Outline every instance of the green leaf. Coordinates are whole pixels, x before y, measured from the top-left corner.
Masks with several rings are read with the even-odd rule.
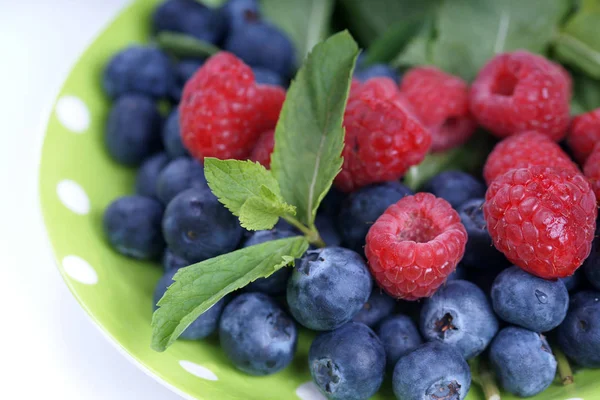
[[[344,131],[342,125],[344,112],[348,96],[352,74],[358,53],[358,47],[348,32],[342,32],[315,46],[289,88],[276,129],[274,151],[271,157],[271,170],[278,182],[284,199],[297,207],[297,220],[314,229],[314,220],[318,206],[332,184],[333,180],[341,168]]]
[[[421,27],[418,34],[412,37],[409,42],[405,47],[403,51],[394,58],[390,64],[394,67],[399,68],[411,66],[424,65],[432,64],[430,52],[431,44],[434,38],[434,20],[432,16],[426,20]]]
[[[219,48],[210,43],[202,41],[194,37],[188,35],[175,32],[164,31],[157,34],[156,39],[158,46],[167,52],[177,57],[186,58],[186,57],[201,58],[205,58],[215,54],[220,50]]]
[[[596,80],[581,74],[573,74],[574,82],[574,90],[571,111],[574,115],[586,112],[588,112],[600,107],[600,80]]]
[[[555,55],[560,60],[578,69],[595,78],[600,78],[600,6],[598,1],[584,2],[578,12],[569,19],[558,36],[554,44]]]
[[[205,6],[213,8],[217,8],[225,4],[228,0],[195,0],[198,2],[205,5]]]
[[[153,316],[152,323],[153,332],[152,341],[152,348],[158,351],[163,351],[172,344],[194,320],[223,297],[257,279],[267,277],[279,269],[293,262],[295,258],[301,257],[308,248],[308,243],[305,237],[300,236],[266,242],[261,244],[245,248],[192,265],[179,270],[174,277],[174,281],[158,304],[160,306]]]
[[[364,60],[361,66],[367,66],[374,63],[387,63],[396,57],[407,45],[415,35],[421,29],[422,23],[416,20],[412,21],[408,20],[398,24],[390,28],[372,43],[367,52]]]
[[[272,229],[278,221],[279,217],[288,214],[295,214],[295,208],[285,203],[268,200],[269,199],[258,197],[250,197],[241,207],[239,215],[239,219],[242,227],[249,230],[263,230]]]

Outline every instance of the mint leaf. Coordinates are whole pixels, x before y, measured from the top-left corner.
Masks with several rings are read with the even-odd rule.
[[[318,206],[332,184],[333,180],[341,169],[344,132],[342,125],[344,112],[348,96],[352,74],[358,52],[358,47],[348,32],[341,32],[314,47],[289,88],[276,129],[274,151],[271,157],[271,171],[278,182],[284,199],[297,208],[297,220],[314,229],[314,220]]]
[[[248,230],[263,230],[272,229],[278,221],[279,217],[288,214],[295,214],[295,208],[285,203],[268,200],[269,199],[258,197],[250,197],[242,206],[239,213],[239,219],[242,227]]]
[[[261,244],[245,248],[192,265],[179,270],[174,277],[174,281],[158,304],[160,306],[154,314],[152,321],[153,334],[152,339],[152,348],[158,351],[163,351],[172,344],[195,319],[226,295],[238,289],[259,278],[267,277],[279,269],[293,262],[295,258],[301,257],[309,246],[306,238],[300,236],[266,242]]]
[[[574,115],[588,112],[600,107],[600,80],[596,80],[581,74],[573,74],[574,88],[571,111]]]
[[[434,38],[434,20],[433,16],[429,16],[425,21],[416,35],[412,37],[405,47],[403,51],[396,56],[391,62],[391,65],[396,68],[432,64],[430,52],[430,48]]]
[[[407,21],[393,26],[387,31],[373,42],[367,51],[366,56],[361,66],[367,66],[374,63],[387,63],[393,59],[409,44],[416,33],[418,33],[422,25],[420,21]]]
[[[158,46],[167,52],[177,57],[185,58],[189,57],[196,58],[206,58],[219,52],[219,48],[210,43],[202,41],[194,37],[185,34],[174,32],[164,31],[157,34],[156,39]]]

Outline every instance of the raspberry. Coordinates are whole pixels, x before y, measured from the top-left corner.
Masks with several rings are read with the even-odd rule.
[[[483,172],[484,177],[488,185],[496,178],[502,175],[511,169],[520,168],[526,168],[534,166],[551,166],[560,169],[570,170],[574,172],[579,172],[578,167],[573,163],[565,152],[554,142],[545,135],[535,131],[528,131],[505,139],[496,145],[488,157]]]
[[[569,122],[569,103],[571,95],[571,83],[566,72],[555,64],[540,56],[523,51],[516,51],[497,55],[482,68],[471,87],[470,100],[470,108],[478,123],[499,137],[506,137],[523,131],[534,130],[546,135],[556,142],[564,138]]]
[[[592,111],[578,116],[573,119],[567,138],[567,143],[572,151],[576,160],[583,165],[590,154],[596,143],[600,142],[600,108],[597,109]]]
[[[403,76],[400,91],[406,97],[419,119],[430,131],[432,138],[431,152],[442,151],[462,144],[472,135],[476,128],[476,123],[469,111],[468,90],[467,84],[461,79],[432,67],[418,67],[411,70]]]
[[[285,97],[285,91],[277,86],[256,85],[251,68],[230,53],[220,52],[208,60],[185,85],[180,106],[180,119],[182,140],[185,146],[196,159],[201,160],[205,157],[216,157],[222,159],[247,159],[261,133],[274,128]]]
[[[593,189],[596,196],[597,200],[600,199],[600,145],[596,145],[586,161],[583,169],[585,177],[587,178]]]
[[[429,133],[412,113],[408,104],[402,99],[394,82],[388,78],[372,78],[362,85],[353,83],[349,100],[344,116],[344,125],[346,130],[345,145],[343,150],[344,164],[335,181],[336,187],[345,192],[350,192],[369,184],[399,179],[409,167],[422,161],[431,144],[431,137]]]
[[[270,130],[263,133],[259,138],[254,147],[250,156],[250,160],[258,162],[266,168],[270,168],[271,157],[274,147],[274,138],[275,130]]]
[[[488,228],[494,244],[510,261],[527,272],[545,279],[554,279],[572,275],[575,271],[589,255],[594,234],[597,213],[595,196],[590,185],[581,174],[549,167],[536,166],[528,168],[514,169],[495,179],[488,189],[483,209]]]
[[[429,193],[417,193],[416,195],[405,197],[389,207],[371,227],[367,236],[365,251],[372,273],[378,283],[386,292],[395,297],[407,300],[415,300],[419,298],[431,296],[446,280],[453,271],[463,255],[467,238],[467,234],[458,214],[448,202]]]

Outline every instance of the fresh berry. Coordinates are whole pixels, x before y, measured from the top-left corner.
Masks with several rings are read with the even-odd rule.
[[[177,270],[181,268],[186,267],[193,264],[183,258],[176,255],[171,250],[167,248],[163,254],[162,263],[163,268],[166,273],[173,270]]]
[[[228,0],[223,7],[223,11],[227,19],[230,30],[246,24],[250,22],[261,20],[261,14],[258,0]]]
[[[490,234],[494,242],[495,247],[505,254],[509,261],[534,275],[547,279],[553,279],[572,275],[575,271],[589,255],[594,234],[597,211],[595,196],[589,184],[581,174],[547,167],[533,167],[512,170],[494,180],[488,189],[484,206],[484,214]]]
[[[597,290],[600,290],[600,224],[597,224],[595,233],[594,238],[592,242],[592,247],[589,255],[583,264],[581,268],[590,284]]]
[[[111,108],[106,125],[105,138],[105,144],[109,154],[116,162],[128,166],[139,166],[146,159],[161,148],[160,128],[162,121],[154,102],[149,98],[139,95],[127,95],[118,99]]]
[[[190,188],[207,189],[208,187],[204,174],[203,166],[198,161],[185,157],[180,157],[170,162],[161,172],[158,177],[156,190],[158,198],[166,205],[178,194]]]
[[[596,145],[594,149],[587,159],[584,165],[583,169],[584,175],[587,179],[591,185],[594,192],[596,196],[597,200],[600,199],[600,145]]]
[[[336,220],[341,208],[343,203],[346,198],[346,194],[336,189],[335,187],[331,187],[331,188],[321,203],[318,210],[319,214],[327,215]]]
[[[257,67],[253,67],[252,69],[255,77],[255,81],[259,84],[271,85],[284,87],[285,83],[283,78],[275,72],[265,68]]]
[[[533,396],[545,390],[553,381],[556,373],[557,363],[546,340],[541,334],[521,328],[510,326],[501,330],[493,341],[490,347],[489,357],[492,366],[495,371],[501,385],[505,390],[520,397],[528,397]]]
[[[189,156],[189,154],[183,144],[181,136],[179,120],[179,110],[174,110],[168,117],[164,125],[162,133],[162,139],[165,150],[169,157],[173,159],[180,157]]]
[[[109,97],[116,98],[128,94],[139,94],[154,98],[162,98],[167,97],[174,81],[174,73],[168,56],[159,49],[153,47],[131,46],[116,54],[105,67],[102,83],[104,90]]]
[[[498,321],[495,316],[490,303],[484,292],[473,283],[463,280],[453,280],[443,286],[430,298],[426,300],[421,310],[420,323],[420,330],[426,340],[431,341],[438,341],[456,348],[465,359],[473,358],[483,352],[498,331]]]
[[[503,260],[500,264],[507,263],[504,265],[498,265],[495,263],[490,263],[488,267],[480,268],[469,268],[465,273],[465,279],[475,284],[486,293],[490,293],[493,284],[497,276],[505,269],[511,265],[504,257]]]
[[[494,310],[501,319],[509,323],[537,332],[546,332],[552,330],[562,322],[566,315],[569,303],[569,295],[566,287],[561,280],[550,281],[531,275],[517,267],[511,267],[500,273],[496,278],[491,290],[491,297]]]
[[[411,318],[405,315],[394,315],[386,318],[380,323],[376,331],[385,349],[386,355],[386,363],[388,368],[392,370],[400,358],[420,346],[423,342],[416,325]]]
[[[395,299],[390,297],[379,288],[375,286],[373,289],[369,298],[360,311],[354,316],[353,321],[355,322],[362,323],[372,328],[373,328],[384,318],[393,313],[396,303]]]
[[[186,84],[180,105],[180,120],[183,143],[193,156],[201,161],[204,157],[216,157],[222,159],[247,159],[251,152],[260,134],[275,127],[286,94],[282,88],[266,85],[257,85],[254,81],[253,74],[250,68],[230,53],[221,52],[209,59]]]
[[[216,303],[202,314],[187,327],[179,337],[180,339],[189,340],[197,340],[202,339],[210,335],[216,331],[225,303],[225,298],[222,298]],[[174,283],[173,277],[177,273],[178,269],[171,269],[162,276],[154,290],[153,299],[153,307],[155,311],[158,307],[158,303],[165,293],[168,287]]]
[[[158,198],[156,191],[158,177],[161,172],[168,163],[170,158],[163,152],[161,152],[145,160],[137,172],[135,184],[135,190],[136,194],[147,197]]]
[[[426,66],[411,69],[404,75],[400,88],[401,93],[408,100],[417,116],[430,132],[432,138],[431,151],[435,152],[450,149],[466,142],[472,135],[477,127],[469,109],[468,85],[460,78],[446,73],[434,67]]]
[[[512,169],[519,168],[528,168],[534,166],[549,166],[557,168],[579,172],[578,167],[572,162],[567,154],[553,141],[545,135],[535,131],[529,131],[506,138],[496,145],[488,157],[484,167],[483,174],[488,186],[495,179]]]
[[[294,322],[279,306],[276,302],[266,295],[261,293],[243,293],[228,304],[222,314],[219,326],[219,335],[221,347],[226,355],[239,370],[251,375],[266,375],[275,373],[286,367],[292,360],[296,349],[297,339],[297,329]]]
[[[158,33],[165,31],[185,34],[210,43],[217,44],[222,40],[226,32],[227,26],[227,21],[225,16],[220,10],[210,8],[195,0],[167,0],[156,9],[152,17],[153,30]]]
[[[339,327],[353,318],[361,309],[367,301],[372,289],[372,280],[365,262],[358,254],[350,250],[338,247],[328,247],[320,250],[310,250],[298,261],[288,282],[287,293],[287,300],[291,313],[298,322],[309,329],[318,330],[331,330]]]
[[[442,172],[429,180],[423,187],[423,191],[431,193],[438,197],[445,199],[456,209],[469,200],[479,198],[483,198],[486,192],[486,186],[480,181],[471,175],[461,171],[453,171],[451,170]]]
[[[593,368],[600,368],[600,292],[594,291],[584,291],[575,294],[571,300],[568,313],[565,319],[558,329],[558,343],[566,355],[578,364],[584,367]]]
[[[235,250],[242,236],[242,230],[236,217],[229,212],[208,189],[192,188],[179,194],[167,205],[162,223],[162,227],[165,240],[173,253],[193,263],[221,255]]]
[[[370,328],[363,324],[350,322],[333,331],[322,333],[315,338],[310,347],[308,358],[310,371],[313,379],[320,391],[330,400],[366,400],[372,397],[379,389],[383,381],[385,370],[385,350],[380,340]]]
[[[350,192],[367,185],[380,182],[397,180],[413,165],[418,164],[424,157],[430,146],[431,136],[414,115],[405,101],[401,98],[395,82],[387,78],[373,78],[363,84],[353,84],[344,116],[345,142],[343,153],[344,161],[341,172],[336,176],[335,184],[341,191]]]
[[[448,276],[447,280],[448,282],[452,280],[463,280],[467,279],[467,271],[463,264],[459,263],[454,271]]]
[[[271,161],[271,155],[273,151],[274,147],[274,138],[275,130],[268,130],[260,135],[252,150],[250,157],[250,160],[258,162],[269,170]]]
[[[597,143],[600,142],[600,108],[594,110],[577,116],[572,121],[566,141],[576,160],[583,165],[594,148]]]
[[[342,242],[341,236],[338,231],[333,218],[328,215],[324,214],[318,214],[315,219],[315,225],[321,237],[327,246],[340,246]]]
[[[165,245],[161,231],[161,221],[164,209],[161,203],[154,199],[137,195],[118,198],[105,209],[103,219],[103,226],[104,232],[111,246],[120,253],[132,258],[145,260],[159,257],[163,252]]]
[[[569,292],[577,291],[582,283],[583,278],[582,273],[583,275],[583,268],[586,266],[584,261],[584,265],[579,269],[572,275],[564,278],[559,278],[564,284],[568,291]],[[592,252],[594,252],[594,242],[592,245]]]
[[[417,193],[416,195],[405,197],[388,208],[371,227],[367,236],[365,251],[371,271],[379,285],[392,296],[407,300],[414,300],[432,295],[446,280],[462,257],[467,239],[467,234],[458,214],[447,201],[428,193]]]
[[[364,252],[365,239],[370,227],[385,211],[390,206],[406,196],[413,194],[410,189],[398,182],[388,182],[369,186],[362,188],[346,197],[343,201],[337,219],[337,226],[342,238],[343,245],[361,254]]]
[[[364,82],[372,78],[376,78],[385,77],[391,79],[397,83],[399,80],[399,76],[397,72],[392,68],[386,64],[374,64],[364,68],[359,68],[355,71],[354,76],[357,79],[362,82]]]
[[[471,383],[471,373],[468,365],[459,352],[452,347],[436,342],[430,342],[420,346],[415,350],[400,358],[395,367],[393,377],[393,390],[397,399],[408,400],[463,400],[469,391]]]
[[[571,95],[571,83],[563,69],[543,57],[524,51],[499,54],[490,60],[480,71],[471,87],[470,98],[470,108],[478,123],[498,137],[504,137],[530,130],[535,130],[558,142],[565,136],[570,120],[569,104]]]
[[[187,59],[179,61],[173,68],[174,70],[174,76],[173,83],[169,92],[171,99],[178,103],[181,99],[182,94],[184,86],[187,82],[203,64],[203,61],[195,59]]]

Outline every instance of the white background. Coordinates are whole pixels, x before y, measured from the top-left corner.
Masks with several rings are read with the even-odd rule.
[[[0,378],[0,399],[42,399],[50,396],[67,400],[83,399],[122,400],[126,399],[163,400],[176,400],[180,398],[146,375],[121,355],[101,334],[88,318],[67,289],[54,264],[42,225],[37,199],[36,174],[41,125],[52,101],[69,69],[82,51],[102,28],[129,1],[121,0],[0,0],[0,272],[0,363],[2,367]]]

